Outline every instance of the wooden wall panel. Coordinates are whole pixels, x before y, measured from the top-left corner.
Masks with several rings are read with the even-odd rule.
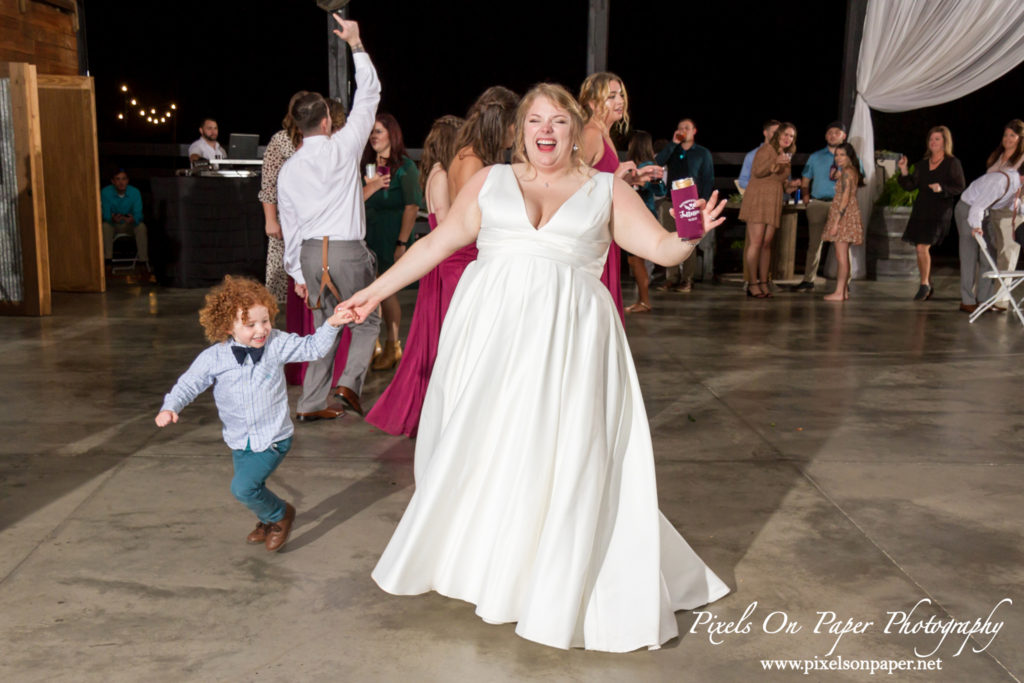
[[[100,292],[105,290],[94,92],[93,78],[83,76],[55,76],[39,75],[38,80],[39,103],[43,148],[43,163],[46,191],[46,208],[51,286],[54,291],[79,291]]]
[[[19,217],[24,276],[24,300],[19,304],[0,304],[0,314],[47,315],[51,314],[51,300],[41,133],[37,91],[36,67],[30,64],[0,62],[0,77],[10,78],[15,136],[16,172],[18,185]]]
[[[78,61],[76,27],[76,17],[73,11],[64,10],[49,3],[36,0],[0,0],[0,62],[25,62],[37,65],[38,73],[78,75]],[[73,8],[73,4],[67,3],[69,8]]]

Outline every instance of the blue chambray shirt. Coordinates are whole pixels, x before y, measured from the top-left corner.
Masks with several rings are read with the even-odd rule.
[[[325,322],[313,335],[301,336],[272,328],[260,362],[254,365],[248,355],[240,366],[232,350],[233,340],[216,344],[202,351],[165,397],[161,410],[169,410],[179,413],[201,393],[213,384],[214,398],[223,427],[223,439],[232,450],[244,450],[248,444],[253,451],[266,451],[272,444],[293,435],[294,427],[289,415],[289,407],[283,367],[285,363],[318,360],[329,352],[340,329]]]

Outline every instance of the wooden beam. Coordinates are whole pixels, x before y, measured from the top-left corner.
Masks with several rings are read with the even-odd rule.
[[[587,52],[586,74],[589,74],[607,70],[608,37],[610,0],[589,0]]]
[[[10,78],[11,103],[16,161],[15,173],[18,195],[18,219],[21,243],[23,274],[23,300],[17,304],[0,304],[0,314],[47,315],[51,314],[51,293],[47,236],[40,118],[38,102],[36,66],[24,63],[0,63],[0,77]]]
[[[847,9],[843,64],[840,86],[839,112],[838,119],[849,125],[852,119],[854,111],[857,86],[857,71],[859,56],[867,5],[867,0],[847,0]]]

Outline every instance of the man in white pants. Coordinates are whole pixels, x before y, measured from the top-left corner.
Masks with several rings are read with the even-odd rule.
[[[284,267],[295,282],[295,292],[313,308],[314,323],[318,328],[338,304],[372,282],[375,275],[374,259],[365,244],[366,223],[360,171],[360,158],[374,124],[381,88],[375,69],[361,42],[358,24],[333,15],[341,27],[334,32],[351,47],[357,88],[346,125],[332,135],[328,104],[318,93],[307,93],[293,101],[290,114],[303,134],[303,145],[283,165],[278,178],[278,208],[285,248]],[[337,387],[331,387],[335,350],[307,365],[302,394],[296,407],[299,422],[340,417],[345,411],[341,404],[328,404],[330,395],[336,396],[361,415],[360,393],[378,335],[380,319],[376,312],[359,325],[349,324],[352,336],[345,366]]]

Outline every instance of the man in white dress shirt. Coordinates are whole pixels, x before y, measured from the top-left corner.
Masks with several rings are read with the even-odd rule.
[[[1020,177],[1017,171],[1010,169],[987,173],[974,181],[965,189],[955,207],[954,213],[959,235],[959,251],[961,279],[961,311],[971,313],[976,309],[979,302],[985,302],[992,294],[993,280],[980,276],[991,269],[980,253],[980,248],[973,236],[975,232],[984,234],[993,258],[996,250],[991,229],[983,230],[987,211],[1012,208],[1021,185]],[[996,306],[996,310],[1005,310],[1005,306]]]
[[[227,154],[217,141],[219,131],[217,121],[209,117],[203,119],[199,128],[200,137],[189,146],[189,156],[191,163],[200,159],[213,160],[226,158]]]
[[[284,268],[294,280],[296,293],[312,307],[315,324],[318,328],[338,304],[371,283],[376,275],[373,258],[365,243],[366,222],[359,164],[363,150],[373,126],[381,88],[374,66],[361,43],[357,23],[334,16],[342,29],[334,32],[352,48],[357,87],[346,125],[332,135],[328,104],[320,94],[308,93],[294,100],[290,114],[303,134],[303,145],[283,165],[278,178],[278,211],[285,245]],[[341,404],[328,405],[329,394],[340,397],[351,409],[363,414],[359,398],[378,334],[380,319],[376,311],[361,324],[349,326],[352,333],[346,364],[338,386],[332,389],[334,350],[319,361],[308,363],[296,417],[301,421],[335,418],[345,413]]]

